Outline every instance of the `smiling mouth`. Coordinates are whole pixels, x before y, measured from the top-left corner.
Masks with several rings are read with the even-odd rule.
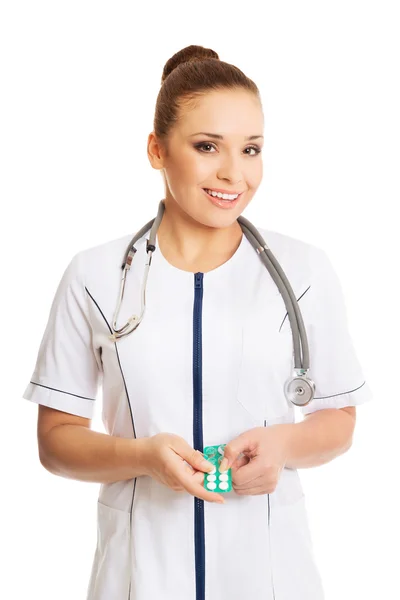
[[[233,202],[237,201],[241,197],[244,192],[229,192],[231,193],[226,192],[227,195],[235,195],[236,197],[232,199],[221,198],[220,196],[211,194],[208,192],[212,191],[214,191],[209,188],[202,188],[205,193],[210,197],[214,199],[220,200],[226,202]]]
[[[230,200],[221,198],[220,197],[211,195],[203,188],[205,194],[213,205],[221,208],[222,209],[232,209],[236,207],[239,203],[244,192],[240,193],[236,198]]]

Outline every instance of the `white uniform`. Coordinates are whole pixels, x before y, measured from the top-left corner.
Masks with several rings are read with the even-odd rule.
[[[284,398],[283,385],[292,372],[292,336],[284,301],[269,273],[245,235],[232,258],[211,272],[196,274],[181,270],[168,263],[157,246],[149,272],[144,320],[132,334],[113,343],[109,338],[120,286],[122,259],[133,234],[77,253],[70,262],[56,292],[32,377],[23,397],[33,402],[92,419],[100,384],[103,392],[102,417],[107,434],[129,438],[151,436],[163,431],[180,435],[193,447],[196,440],[204,446],[226,443],[250,428],[295,422],[293,405]],[[225,495],[226,505],[203,502],[186,493],[174,491],[147,476],[101,485],[98,500],[98,538],[86,600],[323,600],[323,591],[312,547],[304,496],[297,470],[284,468],[276,490],[269,495],[239,496],[233,491]],[[349,334],[341,286],[325,252],[315,246],[277,232],[259,229],[290,281],[304,319],[310,347],[310,376],[316,383],[315,400],[301,410],[304,414],[323,409],[358,405],[370,399],[371,393],[365,380]],[[132,314],[140,314],[146,234],[138,241],[117,325],[122,326]]]

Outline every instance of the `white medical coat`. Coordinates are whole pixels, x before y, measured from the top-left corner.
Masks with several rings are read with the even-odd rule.
[[[178,434],[193,446],[195,435],[205,446],[226,443],[250,428],[295,422],[294,407],[284,398],[284,383],[292,371],[293,357],[291,328],[283,299],[263,263],[244,234],[237,252],[225,263],[207,274],[196,274],[173,267],[156,248],[148,275],[145,318],[134,332],[114,343],[108,338],[120,287],[122,259],[133,233],[123,237],[77,253],[66,268],[54,298],[32,377],[23,395],[27,400],[92,419],[100,386],[102,390],[102,418],[107,434],[128,438],[150,436],[163,432]],[[275,491],[269,495],[239,496],[233,491],[226,495],[226,505],[203,502],[187,493],[174,491],[147,476],[101,485],[99,494],[97,542],[86,600],[321,600],[324,596],[311,539],[303,489],[296,469],[284,468]],[[310,374],[316,385],[315,400],[299,410],[305,414],[321,409],[360,405],[372,395],[366,383],[349,334],[341,286],[325,252],[318,247],[274,231],[259,229],[290,281],[304,319],[310,347]],[[132,314],[140,314],[146,234],[135,244],[138,249],[129,272],[117,326],[123,325]]]

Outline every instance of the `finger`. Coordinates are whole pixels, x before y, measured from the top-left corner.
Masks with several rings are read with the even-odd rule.
[[[231,468],[233,473],[244,466],[248,464],[250,460],[247,456],[243,456],[239,458],[233,463],[233,464]]]
[[[199,473],[203,476],[208,471],[199,470],[194,468],[185,460],[174,450],[174,453],[171,458],[172,462],[178,469],[182,470],[189,475],[193,475],[195,473]],[[205,461],[207,464],[207,470],[211,470],[212,466],[209,461]],[[198,453],[202,456],[202,453]]]
[[[192,467],[186,463],[185,464],[185,472],[189,474],[192,478],[195,481],[200,484],[204,484],[204,478],[207,473],[202,471],[196,470]]]
[[[265,486],[257,486],[244,490],[237,490],[235,489],[236,494],[241,496],[248,495],[261,495],[266,494],[264,495],[271,493],[271,492],[266,491]]]
[[[199,471],[192,471],[192,475],[191,476],[193,481],[198,484],[202,485],[204,481],[204,473]]]
[[[235,490],[248,490],[255,487],[258,487],[264,484],[265,486],[265,476],[260,476],[247,483],[244,483],[240,484],[236,482],[232,476],[232,486],[233,486]]]
[[[209,461],[205,459],[203,453],[198,450],[193,449],[183,438],[178,438],[174,443],[173,449],[175,453],[190,465],[197,471],[208,472],[213,469],[213,465]]]
[[[232,474],[232,481],[235,480],[235,484],[239,486],[248,485],[256,479],[261,476],[265,476],[265,468],[259,456],[255,458],[250,460],[248,464],[243,466],[238,470]]]
[[[225,470],[229,469],[234,462],[239,456],[240,454],[248,451],[251,452],[254,450],[254,442],[253,437],[252,430],[248,430],[250,431],[245,432],[227,444],[224,449],[224,459],[221,464],[220,469]]]
[[[196,471],[189,465],[185,462],[183,462],[184,470],[189,476],[194,477],[200,482],[202,482],[204,478],[204,473],[197,471]],[[176,480],[172,480],[174,481],[171,481],[171,486],[175,491],[182,492],[186,491],[182,484],[178,484]]]
[[[196,497],[210,502],[225,503],[225,501],[221,494],[220,494],[206,490],[203,485],[203,481],[204,475],[202,475],[202,480],[198,482],[199,474],[194,475],[190,475],[186,473],[177,474],[179,483],[192,495]]]
[[[172,459],[170,477],[178,486],[183,488],[192,495],[204,500],[211,502],[225,503],[224,499],[220,494],[206,490],[203,485],[204,479],[204,472],[200,471],[194,471],[189,465],[185,463],[179,455],[175,454],[175,458]],[[207,462],[212,467],[211,463]]]
[[[179,473],[184,474],[189,477],[193,477],[197,474],[197,480],[200,484],[204,478],[204,473],[199,471],[194,470],[192,466],[185,461],[175,452],[171,458],[172,466],[170,462],[170,467],[169,472],[167,478],[167,485],[175,491],[187,491],[183,485],[180,479],[177,475]]]
[[[185,464],[185,470],[188,474],[192,475],[197,472],[191,467],[191,466],[186,463]]]

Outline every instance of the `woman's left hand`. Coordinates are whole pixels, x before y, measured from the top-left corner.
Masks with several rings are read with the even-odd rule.
[[[240,495],[258,495],[272,493],[276,487],[287,460],[290,435],[290,427],[286,424],[279,424],[266,427],[258,427],[245,432],[227,444],[224,451],[224,460],[221,464],[220,469],[232,468],[232,485],[236,493]]]

